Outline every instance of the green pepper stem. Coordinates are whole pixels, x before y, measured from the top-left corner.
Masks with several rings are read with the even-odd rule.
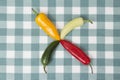
[[[84,23],[89,22],[92,24],[93,24],[92,20],[91,20],[87,19],[89,20],[84,20]]]
[[[38,14],[39,13],[32,8],[33,13],[37,16]]]
[[[46,67],[47,66],[43,66],[44,71],[47,75]]]
[[[93,68],[91,64],[89,64],[89,65],[91,69],[91,73],[93,74]]]

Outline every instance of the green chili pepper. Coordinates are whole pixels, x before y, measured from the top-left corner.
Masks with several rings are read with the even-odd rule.
[[[64,39],[65,36],[75,28],[81,26],[85,23],[88,22],[92,23],[92,21],[90,20],[86,20],[81,17],[77,18],[76,18],[67,23],[62,30],[60,35],[61,39]]]
[[[59,43],[59,41],[53,41],[53,42],[49,44],[49,45],[44,52],[41,59],[41,62],[43,66],[44,72],[47,73],[46,69],[45,69],[48,64],[49,64],[51,57],[52,53]]]

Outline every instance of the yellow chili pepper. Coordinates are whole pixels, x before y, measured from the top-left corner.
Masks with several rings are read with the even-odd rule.
[[[40,26],[44,31],[45,33],[46,31],[46,34],[50,36],[52,38],[56,40],[60,40],[60,37],[56,28],[55,27],[55,26],[50,20],[44,13],[39,13],[39,14],[33,9],[31,10],[34,12],[36,16],[35,21],[39,27]]]

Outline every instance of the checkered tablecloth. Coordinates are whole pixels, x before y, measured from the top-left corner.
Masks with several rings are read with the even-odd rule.
[[[120,0],[0,0],[0,80],[120,80]],[[66,38],[67,39],[75,44],[84,50],[90,57],[91,58],[94,71],[94,74],[91,74],[91,71],[89,66],[82,65],[82,64],[73,57],[60,45],[57,48],[54,54],[53,55],[51,62],[48,66],[47,68],[48,74],[44,73],[42,65],[40,59],[43,52],[50,42],[54,41],[49,37],[38,27],[34,21],[35,16],[34,15],[31,10],[31,8],[33,8],[39,11],[46,13],[50,19],[54,22],[60,33],[60,31],[67,22],[76,17],[80,17],[81,16],[87,19],[89,18],[89,19],[93,20],[94,24],[87,23],[82,27],[77,28],[70,33]]]

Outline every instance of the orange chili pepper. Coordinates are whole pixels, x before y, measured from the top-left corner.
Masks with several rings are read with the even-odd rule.
[[[60,40],[60,37],[57,30],[55,26],[47,16],[43,13],[39,13],[39,14],[33,9],[31,10],[34,12],[36,16],[35,21],[38,25],[39,26],[45,31],[43,32],[47,32],[45,33],[50,36],[52,38],[56,40]]]

